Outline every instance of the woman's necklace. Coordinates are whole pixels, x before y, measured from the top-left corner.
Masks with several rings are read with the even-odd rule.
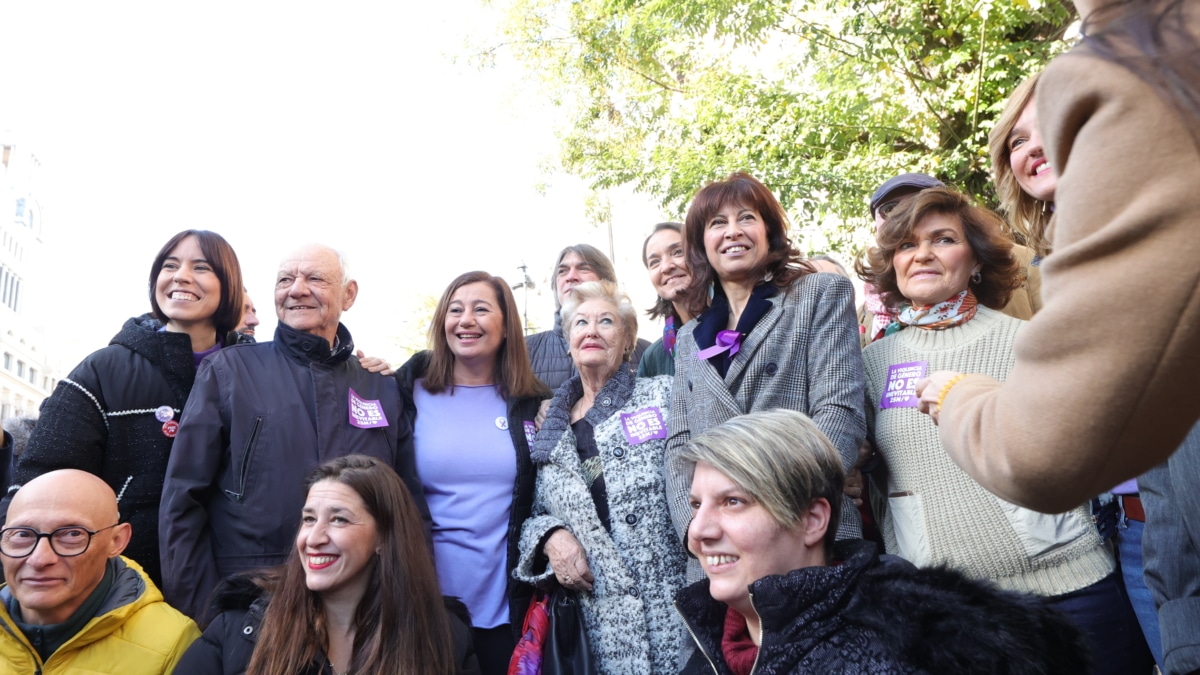
[[[329,660],[328,663],[333,674],[336,675],[350,675],[350,670],[348,669],[343,672],[339,672],[337,668],[331,660]]]

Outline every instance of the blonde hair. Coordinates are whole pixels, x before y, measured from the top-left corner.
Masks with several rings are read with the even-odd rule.
[[[1006,216],[1010,232],[1016,241],[1034,250],[1036,254],[1044,256],[1050,253],[1050,245],[1046,237],[1046,230],[1052,216],[1047,204],[1036,199],[1024,191],[1019,184],[1010,164],[1011,152],[1007,142],[1011,133],[1025,109],[1034,102],[1036,85],[1040,77],[1039,73],[1030,77],[1016,87],[1010,96],[1003,111],[989,134],[989,152],[992,164],[993,179],[1000,205],[1000,209]]]
[[[561,327],[564,339],[569,346],[572,323],[571,319],[581,305],[592,300],[605,300],[614,306],[621,323],[622,335],[624,339],[623,356],[625,361],[631,361],[637,339],[637,318],[636,311],[627,295],[613,281],[598,281],[583,283],[573,288],[561,306]]]
[[[782,528],[789,529],[796,525],[804,512],[815,499],[824,498],[831,504],[830,517],[825,536],[826,553],[830,552],[837,531],[845,476],[840,455],[825,435],[807,415],[791,409],[776,409],[738,416],[701,434],[687,444],[674,460],[684,475],[691,475],[697,463],[704,462],[723,474],[760,504]]]

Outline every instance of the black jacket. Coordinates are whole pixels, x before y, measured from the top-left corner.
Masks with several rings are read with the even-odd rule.
[[[1088,672],[1084,638],[1066,616],[1048,606],[1042,598],[1000,590],[943,568],[919,569],[895,556],[878,556],[872,542],[852,540],[837,543],[834,555],[844,561],[838,566],[804,568],[758,580],[750,586],[751,599],[761,619],[763,632],[755,675],[782,675],[786,673],[903,674],[913,673],[1034,674],[1084,673]],[[688,675],[706,673],[730,674],[720,648],[727,606],[710,598],[707,579],[678,592],[675,603],[699,646],[682,672]]]
[[[195,379],[196,368],[188,334],[159,331],[161,324],[149,315],[129,319],[107,347],[88,356],[65,378],[59,382],[53,394],[42,403],[39,420],[15,466],[12,489],[50,471],[67,468],[85,470],[105,480],[119,497],[121,521],[132,524],[132,540],[123,554],[139,563],[157,585],[162,585],[158,541],[158,511],[167,465],[174,439],[164,432],[164,420],[179,421]],[[2,509],[6,515],[9,498],[5,499]]]
[[[560,386],[578,373],[568,350],[568,345],[561,331],[561,315],[556,311],[553,329],[529,336],[525,339],[533,370],[538,378],[553,391],[557,391]],[[651,343],[639,338],[636,342],[631,362],[636,369],[643,354]]]
[[[394,379],[365,371],[353,355],[354,347],[349,331],[338,325],[339,350],[332,352],[326,340],[279,323],[273,342],[230,346],[206,359],[200,368],[167,471],[160,513],[164,592],[168,602],[193,618],[201,619],[219,579],[241,571],[281,564],[293,546],[305,497],[304,482],[310,472],[326,460],[358,453],[377,457],[392,466],[407,484],[427,524],[428,514],[411,453],[411,432]],[[378,401],[388,425],[363,429],[351,424],[350,389],[362,400]]]
[[[258,633],[269,599],[251,577],[239,575],[223,581],[214,594],[211,612],[215,617],[199,639],[194,641],[175,668],[176,673],[191,675],[242,675],[246,670],[256,643]],[[456,661],[459,675],[476,675],[480,672],[471,637],[469,612],[458,599],[446,597],[445,602],[449,614]],[[300,675],[331,675],[331,670],[327,663],[317,663]]]
[[[517,468],[517,479],[513,489],[507,544],[507,576],[510,623],[515,634],[520,633],[532,594],[533,587],[512,579],[512,570],[516,567],[519,556],[518,546],[522,525],[531,513],[536,475],[536,467],[530,459],[530,448],[524,424],[534,420],[542,398],[536,397],[519,399],[510,397],[507,399],[508,427],[513,443]],[[418,412],[414,403],[413,391],[415,380],[425,376],[431,354],[427,351],[416,354],[395,373],[408,418],[409,429],[415,428],[416,416]],[[410,450],[410,454],[415,457],[415,451]],[[436,514],[431,514],[431,518],[436,520]]]

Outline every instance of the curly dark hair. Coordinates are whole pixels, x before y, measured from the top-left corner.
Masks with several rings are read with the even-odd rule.
[[[856,272],[863,281],[873,285],[889,309],[896,310],[907,301],[899,289],[893,258],[900,245],[909,239],[917,225],[929,215],[938,214],[957,216],[976,260],[981,265],[979,282],[970,281],[969,286],[980,303],[992,309],[1000,309],[1007,304],[1012,294],[1021,284],[1020,265],[1012,255],[1013,244],[1004,234],[1004,222],[997,214],[974,204],[969,196],[950,188],[930,188],[917,193],[892,212],[876,233],[876,246],[870,248],[855,263]]]
[[[704,233],[708,223],[727,203],[753,208],[760,214],[766,227],[769,249],[762,271],[763,278],[770,276],[771,282],[779,288],[786,288],[795,280],[815,271],[788,238],[788,221],[785,211],[777,199],[763,183],[745,172],[733,172],[725,180],[710,182],[696,193],[685,218],[684,237],[688,264],[692,272],[692,282],[688,290],[687,305],[690,313],[697,317],[707,308],[708,300],[707,296],[710,285],[719,283],[706,255]]]

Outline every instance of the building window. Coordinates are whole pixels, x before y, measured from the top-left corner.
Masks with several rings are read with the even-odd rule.
[[[12,354],[8,353],[4,353],[3,358],[3,366],[5,370],[12,370]]]
[[[25,373],[25,363],[18,360],[17,365],[17,377],[24,377]]]
[[[34,367],[29,369],[28,379],[30,383],[36,385],[37,383],[37,371]]]

